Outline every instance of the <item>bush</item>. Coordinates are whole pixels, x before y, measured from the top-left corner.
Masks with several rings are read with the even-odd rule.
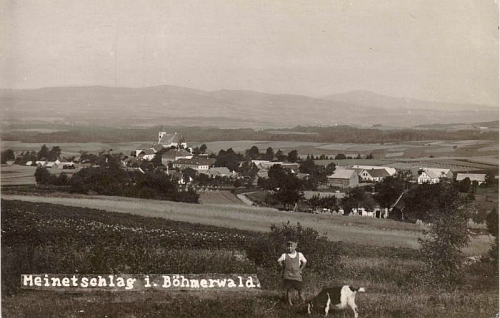
[[[450,187],[441,187],[441,191],[438,195],[440,200],[431,201],[429,214],[432,218],[432,222],[430,227],[430,231],[425,232],[426,236],[424,239],[419,239],[421,246],[420,250],[427,266],[430,282],[441,284],[457,284],[462,283],[463,278],[461,265],[463,258],[461,249],[467,245],[471,237],[471,233],[467,225],[471,214],[466,201],[459,195],[457,190]]]
[[[326,279],[331,279],[338,276],[341,269],[341,243],[330,242],[325,234],[321,235],[315,230],[311,228],[304,228],[298,222],[296,226],[287,223],[279,226],[273,225],[269,234],[256,240],[254,244],[248,246],[246,250],[247,256],[250,260],[254,261],[257,266],[268,270],[273,269],[279,271],[279,266],[277,260],[285,250],[287,240],[296,240],[298,244],[297,250],[303,253],[307,260],[306,275],[308,271],[319,273]]]
[[[490,256],[493,258],[495,266],[497,267],[498,266],[499,254],[499,224],[498,226],[499,219],[499,215],[497,209],[493,209],[487,216],[486,221],[487,223],[487,227],[489,232],[495,239],[491,249],[489,252]]]

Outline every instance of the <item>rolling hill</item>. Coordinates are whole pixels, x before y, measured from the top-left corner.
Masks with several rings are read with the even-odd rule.
[[[240,127],[249,128],[291,127],[298,125],[342,125],[369,126],[377,124],[404,127],[436,123],[446,124],[453,123],[469,123],[487,121],[498,117],[498,109],[482,105],[465,105],[445,104],[396,98],[360,91],[317,98],[297,95],[269,94],[249,91],[223,90],[211,92],[175,86],[162,86],[141,88],[97,87],[64,87],[23,90],[4,89],[0,91],[1,118],[7,122],[24,121],[44,121],[99,125],[120,126],[165,124],[207,126],[230,128]]]

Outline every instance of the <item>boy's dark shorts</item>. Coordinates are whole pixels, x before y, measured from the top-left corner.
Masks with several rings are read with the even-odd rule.
[[[296,280],[284,279],[284,285],[286,289],[294,289],[298,291],[301,291],[303,286],[303,282],[301,281]]]

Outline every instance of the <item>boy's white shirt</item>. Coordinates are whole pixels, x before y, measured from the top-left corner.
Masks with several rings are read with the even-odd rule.
[[[293,253],[283,253],[278,260],[280,263],[286,260],[286,254],[290,255],[288,256],[292,258],[298,257],[297,256],[298,253],[299,260],[304,263],[308,262],[307,261],[303,254],[300,252],[294,251]]]

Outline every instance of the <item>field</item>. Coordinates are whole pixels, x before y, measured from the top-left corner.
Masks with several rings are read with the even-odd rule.
[[[239,141],[226,141],[206,142],[209,152],[217,153],[222,149],[232,148],[235,152],[242,152],[256,145],[263,154],[269,146],[276,152],[280,149],[285,153],[296,149],[300,155],[305,156],[309,154],[317,156],[324,154],[328,156],[334,156],[340,153],[354,157],[361,153],[363,157],[373,153],[376,159],[380,159],[392,161],[438,157],[449,157],[475,160],[474,157],[479,157],[484,164],[498,166],[498,141],[477,140],[453,141],[428,141],[372,144],[326,143],[291,141],[262,141],[243,140]],[[71,156],[78,155],[79,151],[85,151],[95,153],[112,149],[116,153],[121,152],[128,155],[139,146],[145,143],[151,143],[155,141],[155,136],[151,136],[150,140],[139,142],[105,143],[96,142],[82,143],[46,143],[47,147],[59,146],[62,150],[62,156]],[[23,143],[15,141],[2,141],[1,150],[11,149],[15,151],[39,150],[44,143]],[[200,146],[202,142],[188,141],[189,145],[193,147]]]
[[[322,233],[326,233],[332,241],[348,240],[358,244],[366,244],[380,246],[392,246],[414,248],[418,247],[417,238],[425,227],[418,225],[380,219],[356,217],[347,217],[332,215],[319,215],[281,211],[273,209],[252,207],[239,204],[203,204],[199,205],[173,202],[119,197],[86,196],[52,197],[15,195],[3,194],[2,198],[12,200],[20,200],[32,202],[52,203],[81,208],[92,208],[151,217],[158,217],[178,221],[199,223],[209,225],[264,232],[268,230],[271,224],[279,224],[289,221],[293,223],[299,222],[304,226],[313,228]],[[473,255],[478,251],[469,251]]]
[[[36,184],[34,174],[37,168],[33,166],[9,165],[2,165],[0,169],[1,183],[2,186],[30,185]],[[59,175],[61,173],[70,175],[78,171],[80,169],[68,170],[63,170],[55,168],[47,169],[51,174]]]
[[[245,256],[245,249],[268,231],[242,231],[229,226],[220,227],[180,222],[150,216],[162,216],[151,206],[140,208],[146,203],[141,200],[124,200],[125,204],[144,212],[148,217],[80,207],[41,203],[29,196],[24,199],[38,202],[14,201],[12,196],[2,202],[2,314],[6,317],[303,317],[301,304],[287,307],[283,300],[280,280],[278,271],[258,267]],[[342,244],[342,256],[338,261],[344,266],[337,272],[317,272],[307,268],[304,273],[306,282],[305,293],[307,298],[312,297],[324,286],[346,283],[365,287],[368,292],[358,295],[356,302],[362,317],[493,317],[498,311],[498,288],[492,268],[479,263],[466,268],[465,284],[458,288],[430,288],[418,280],[424,266],[416,250],[403,247],[379,245],[376,239],[360,243],[351,240],[358,234],[363,232],[368,224],[361,218],[349,222],[338,217],[339,226],[349,227],[352,235],[345,235]],[[263,289],[254,292],[208,291],[186,292],[161,291],[141,292],[134,291],[110,292],[67,292],[18,290],[19,274],[24,273],[195,273],[239,273],[252,271],[258,274]],[[418,228],[408,224],[386,222],[379,228],[389,232],[398,232],[398,225],[402,226],[402,232],[417,232]],[[95,206],[116,206],[124,208],[118,199],[94,197]],[[168,204],[169,215],[186,213],[188,209],[181,204]],[[210,216],[217,216],[212,210],[215,205],[202,206]],[[240,206],[238,213],[253,214]],[[267,209],[259,218],[269,216]],[[320,218],[315,221],[323,224],[326,219]]]

